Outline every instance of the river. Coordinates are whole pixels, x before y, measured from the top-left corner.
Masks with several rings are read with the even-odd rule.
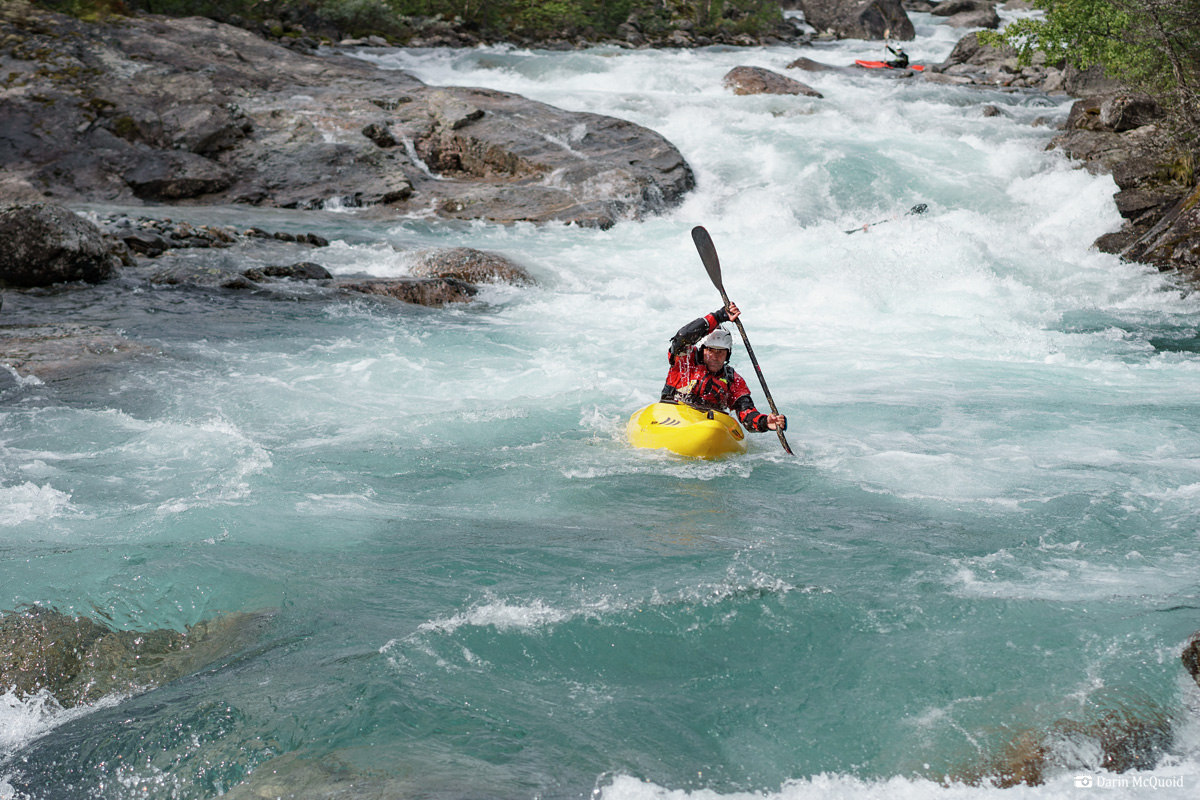
[[[5,297],[4,313],[60,315],[117,328],[155,353],[56,383],[26,382],[0,393],[0,608],[40,604],[133,630],[180,629],[221,613],[269,611],[264,637],[236,657],[147,693],[64,712],[44,696],[0,701],[0,798],[259,797],[594,798],[598,800],[1011,797],[1194,797],[1200,788],[1200,691],[1178,661],[1183,642],[1200,627],[1200,302],[1168,277],[1088,248],[1096,236],[1120,227],[1111,177],[1090,175],[1045,148],[1071,99],[827,73],[799,74],[825,97],[733,96],[720,81],[737,64],[782,69],[799,54],[836,65],[883,55],[880,43],[838,42],[798,51],[780,47],[667,51],[369,50],[362,57],[434,84],[486,86],[639,123],[668,137],[694,167],[698,188],[667,215],[598,229],[370,220],[356,214],[219,208],[159,209],[175,219],[320,233],[333,243],[311,257],[338,274],[406,275],[414,248],[460,245],[501,252],[528,267],[536,287],[488,286],[474,303],[435,310],[374,302],[310,302],[173,287]],[[786,456],[774,434],[754,435],[746,456],[704,463],[628,447],[624,421],[661,390],[670,335],[720,304],[688,233],[706,226],[797,456]],[[1044,784],[1007,790],[961,783],[1029,737],[1044,743]],[[1161,721],[1146,769],[1106,772],[1104,733],[1119,719]],[[917,13],[913,61],[942,60],[959,34]],[[766,407],[741,344],[732,357]],[[194,260],[231,258],[227,251],[193,251]]]

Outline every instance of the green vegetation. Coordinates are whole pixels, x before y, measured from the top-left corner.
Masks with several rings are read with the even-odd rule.
[[[645,35],[653,37],[681,27],[702,36],[766,33],[782,21],[779,0],[34,0],[37,6],[87,19],[141,12],[174,16],[204,16],[223,21],[254,23],[268,33],[276,27],[285,33],[298,27],[311,35],[338,38],[350,36],[380,35],[400,43],[422,30],[438,26],[460,30],[486,41],[583,37],[589,40],[621,37],[617,28],[632,17]]]
[[[1037,51],[1045,53],[1049,62],[1068,62],[1081,69],[1101,64],[1107,75],[1154,96],[1173,117],[1180,131],[1200,129],[1200,6],[1200,0],[1035,0],[1035,5],[1045,11],[1045,18],[1013,22],[1000,33],[980,34],[980,40],[990,44],[1012,44],[1025,65]]]

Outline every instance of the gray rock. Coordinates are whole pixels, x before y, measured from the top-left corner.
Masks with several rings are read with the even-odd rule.
[[[121,239],[132,252],[151,257],[157,257],[172,247],[171,243],[161,235],[155,232],[139,230],[120,235]]]
[[[915,38],[915,30],[899,0],[801,0],[801,6],[807,23],[821,32],[831,31],[837,38],[851,38],[875,40],[894,39],[907,41]]]
[[[1099,111],[1099,122],[1104,128],[1120,133],[1151,123],[1163,121],[1163,111],[1152,98],[1142,95],[1121,94],[1107,99],[1101,105]]]
[[[994,3],[987,0],[943,0],[934,5],[930,12],[933,16],[944,17],[951,17],[963,13],[994,10]]]
[[[1138,156],[1148,148],[1160,147],[1161,132],[1152,124],[1120,134],[1102,130],[1078,129],[1065,131],[1052,139],[1046,149],[1058,149],[1070,157],[1082,161],[1084,167],[1094,174],[1111,173],[1116,166]]]
[[[59,15],[42,15],[53,22],[54,36],[39,28],[21,32],[31,53],[43,47],[60,51],[59,39],[70,35],[73,43],[51,70],[37,60],[6,57],[5,67],[25,90],[0,94],[0,163],[6,167],[3,185],[74,201],[243,203],[290,208],[321,208],[331,203],[369,208],[379,218],[428,213],[459,219],[577,223],[605,227],[622,218],[637,218],[673,207],[695,185],[691,170],[676,148],[656,133],[627,122],[592,114],[568,112],[505,92],[426,86],[410,75],[342,56],[315,57],[269,43],[243,30],[201,18],[136,17],[92,24]]]
[[[1190,637],[1181,653],[1181,660],[1186,671],[1200,687],[1200,632],[1196,632]]]
[[[44,381],[63,379],[103,364],[109,364],[156,352],[149,348],[131,341],[120,335],[95,326],[62,323],[34,325],[0,325],[0,361],[23,377],[35,376]]]
[[[412,275],[421,277],[452,278],[472,284],[498,282],[505,282],[520,286],[533,285],[535,281],[525,269],[504,256],[496,253],[462,247],[421,251],[415,255],[415,263],[411,270]]]
[[[268,266],[261,269],[262,274],[270,278],[283,278],[297,280],[327,280],[334,276],[322,265],[311,262],[298,262],[293,264],[284,266]]]
[[[167,151],[147,158],[136,166],[124,173],[122,177],[138,198],[146,200],[171,201],[213,194],[229,187],[233,182],[233,173],[228,168],[194,153],[179,151]]]
[[[818,91],[796,80],[760,67],[740,66],[732,69],[723,77],[723,85],[738,95],[771,94],[800,95],[819,98],[824,97]]]
[[[476,120],[481,119],[484,115],[484,111],[459,97],[446,91],[433,91],[427,98],[429,112],[438,126],[450,130],[457,130]]]
[[[463,281],[451,278],[410,278],[380,279],[338,280],[333,287],[346,292],[396,299],[406,303],[435,307],[439,307],[448,303],[468,301],[478,293],[478,289],[472,285]]]
[[[198,267],[187,263],[161,268],[152,274],[149,279],[152,284],[170,286],[182,285],[209,288],[252,289],[257,287],[243,275],[230,269],[218,267]]]
[[[990,6],[984,9],[961,12],[948,17],[943,24],[958,28],[982,28],[995,29],[999,27],[1001,20],[994,7]]]
[[[1097,95],[1080,98],[1073,104],[1065,126],[1067,130],[1087,130],[1120,133],[1163,121],[1163,112],[1154,100],[1144,95],[1123,93],[1115,95]]]
[[[1179,200],[1178,192],[1153,188],[1132,188],[1119,191],[1113,197],[1120,215],[1127,219],[1136,219],[1147,212],[1155,212],[1160,216]]]
[[[378,146],[384,148],[397,146],[400,142],[395,137],[387,123],[381,122],[372,122],[362,129],[362,134],[372,141]]]
[[[786,67],[788,69],[796,69],[811,72],[848,72],[849,68],[840,67],[815,61],[806,57],[801,57],[789,63]]]
[[[1144,263],[1154,264],[1162,268],[1187,270],[1193,280],[1200,278],[1200,184],[1196,184],[1190,193],[1175,203],[1173,207],[1122,253],[1125,258]]]
[[[226,107],[209,104],[193,104],[173,107],[164,112],[161,116],[165,134],[173,147],[186,150],[204,156],[211,156],[228,149],[246,136],[245,125],[237,121]]]
[[[115,274],[116,263],[99,228],[62,206],[44,203],[38,204],[0,206],[0,283],[20,287],[46,286],[56,283],[82,280],[91,283],[99,283]]]
[[[1001,64],[1017,57],[1016,50],[1008,45],[994,47],[980,43],[977,34],[971,33],[960,38],[951,53],[942,64],[943,70],[949,66],[966,64],[982,66],[992,66]]]

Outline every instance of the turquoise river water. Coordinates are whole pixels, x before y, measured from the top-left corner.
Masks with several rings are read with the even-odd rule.
[[[65,711],[44,696],[0,701],[0,798],[254,797],[667,799],[1194,797],[1200,789],[1200,690],[1179,664],[1182,645],[1200,626],[1200,301],[1159,273],[1089,249],[1095,236],[1119,228],[1112,178],[1087,174],[1045,147],[1071,100],[832,74],[800,75],[826,97],[733,96],[720,78],[739,63],[780,69],[799,54],[836,64],[882,55],[879,43],[843,42],[803,51],[779,48],[547,53],[498,48],[364,52],[383,68],[406,68],[428,83],[485,86],[631,120],[666,135],[693,165],[699,187],[667,215],[610,228],[368,221],[352,213],[217,209],[163,210],[178,219],[322,233],[333,244],[312,256],[336,273],[407,274],[413,249],[462,245],[504,253],[529,268],[537,287],[489,286],[475,303],[436,310],[370,302],[298,302],[174,287],[5,298],[4,315],[42,311],[112,326],[156,353],[57,383],[20,382],[0,393],[0,608],[41,605],[135,630],[185,627],[222,613],[271,611],[263,636],[235,657],[147,693]],[[667,340],[684,323],[721,305],[688,235],[706,225],[797,454],[788,458],[773,435],[754,436],[746,456],[700,463],[626,445],[624,421],[661,390]],[[1007,789],[963,782],[1028,736],[1045,742],[1044,784]],[[1160,725],[1145,767],[1120,774],[1103,770],[1105,720],[1149,718]],[[917,61],[944,59],[959,34],[918,13]],[[740,343],[732,356],[765,406]],[[867,234],[844,231],[896,216]]]

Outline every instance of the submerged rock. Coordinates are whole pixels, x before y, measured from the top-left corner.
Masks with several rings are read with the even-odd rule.
[[[995,756],[949,777],[954,780],[974,785],[992,785],[1006,789],[1022,784],[1034,786],[1043,784],[1049,774],[1059,771],[1093,771],[1101,769],[1115,773],[1153,769],[1175,741],[1169,714],[1151,700],[1134,693],[1132,697],[1114,701],[1104,698],[1090,703],[1081,720],[1066,718],[1057,720],[1044,731],[1029,730],[1019,731],[1000,747]]]
[[[36,287],[71,281],[100,282],[114,275],[117,264],[99,228],[63,206],[45,203],[0,206],[0,284],[18,287]]]
[[[1185,645],[1181,655],[1181,660],[1184,667],[1195,682],[1200,686],[1200,632],[1195,632],[1189,639]]]
[[[43,381],[58,380],[97,366],[126,360],[137,356],[153,354],[158,351],[132,341],[119,334],[96,326],[65,323],[30,325],[0,325],[0,364],[6,365],[22,377],[34,377]]]
[[[35,607],[0,616],[0,686],[11,688],[18,697],[27,697],[45,689],[64,708],[91,704],[108,695],[138,693],[193,672],[244,647],[260,635],[266,614],[234,614],[195,624],[183,633],[163,628],[146,632],[118,631],[85,617],[72,617],[53,610]]]

